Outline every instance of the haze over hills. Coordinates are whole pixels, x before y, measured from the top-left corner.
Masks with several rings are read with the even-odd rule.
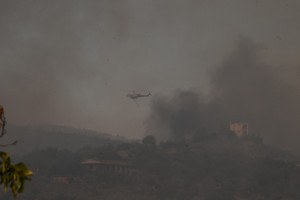
[[[45,149],[51,147],[59,149],[65,149],[73,152],[87,146],[90,147],[98,147],[104,144],[115,143],[128,140],[125,137],[115,136],[105,133],[94,131],[82,129],[76,129],[71,127],[52,125],[29,125],[25,126],[13,125],[7,125],[7,133],[1,140],[1,144],[10,143],[13,141],[18,141],[17,145],[8,147],[4,149],[12,154],[24,154],[29,152],[35,149]]]
[[[191,137],[181,137],[181,140],[172,140],[158,144],[153,136],[147,136],[140,142],[117,141],[111,138],[104,138],[91,136],[67,133],[68,127],[64,133],[60,132],[62,141],[52,145],[62,144],[66,147],[70,146],[70,136],[75,136],[73,142],[78,149],[80,145],[89,144],[88,146],[72,152],[52,147],[39,150],[35,150],[18,157],[21,161],[25,161],[29,168],[34,170],[35,174],[32,181],[28,182],[25,193],[20,195],[21,199],[44,200],[65,200],[98,199],[115,200],[119,199],[142,200],[185,200],[189,199],[212,200],[298,200],[300,196],[300,169],[297,165],[298,161],[287,152],[263,143],[260,137],[252,136],[238,137],[231,132],[225,131],[214,133],[200,130],[192,133]],[[42,132],[41,136],[51,140],[58,136],[52,128],[49,132]],[[14,199],[10,193],[0,193],[0,199]],[[89,140],[93,139],[97,142],[93,143]],[[82,162],[88,160],[94,162]],[[178,134],[171,137],[178,137]],[[81,139],[81,144],[77,144]]]
[[[239,1],[235,0],[222,1],[216,0],[165,0],[161,1],[143,0],[108,0],[24,1],[0,0],[0,103],[5,109],[5,116],[8,123],[6,136],[0,138],[0,151],[10,152],[13,163],[20,161],[35,173],[20,199],[25,200],[127,200],[300,200],[300,159],[291,153],[300,157],[300,56],[300,1],[290,0]],[[233,123],[247,124],[247,134],[237,135],[227,129]],[[135,97],[134,92],[148,92],[152,95],[132,102]],[[0,187],[0,199],[14,199],[10,193],[3,193]],[[106,133],[118,134],[135,140],[114,136]],[[2,147],[15,141],[17,145]]]

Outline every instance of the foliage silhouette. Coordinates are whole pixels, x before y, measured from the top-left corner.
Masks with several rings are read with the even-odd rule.
[[[6,192],[8,187],[10,187],[14,197],[16,198],[17,194],[24,192],[24,185],[26,180],[31,180],[30,178],[33,174],[32,170],[27,169],[26,165],[24,163],[20,162],[16,164],[15,165],[11,164],[11,160],[9,154],[6,152],[0,152],[0,159],[1,157],[0,164],[0,184],[5,186],[4,187],[4,191]],[[2,106],[0,106],[0,117],[1,125],[0,124],[1,131],[1,136],[2,136],[6,133],[5,129],[6,121],[4,115],[4,110]],[[6,146],[15,145],[16,143],[15,141],[14,143],[6,145],[2,145],[2,146]]]

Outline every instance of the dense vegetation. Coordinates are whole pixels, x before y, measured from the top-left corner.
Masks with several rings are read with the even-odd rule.
[[[300,199],[300,168],[296,166],[297,160],[288,153],[264,144],[260,138],[255,136],[238,138],[231,133],[224,133],[204,135],[200,137],[196,135],[189,139],[183,139],[182,141],[164,142],[157,144],[154,137],[150,136],[145,137],[141,142],[122,142],[101,144],[97,147],[85,147],[75,152],[54,148],[47,148],[40,150],[35,150],[19,157],[20,160],[26,160],[30,169],[35,169],[35,178],[28,184],[26,192],[17,199],[43,200],[52,199],[61,200],[92,199],[128,199],[132,200],[137,199],[175,199],[226,200],[258,200],[273,199],[296,200]],[[89,158],[104,160],[111,160],[130,163],[137,169],[132,173],[106,172],[99,170],[91,170],[84,168],[80,162]],[[10,199],[11,194],[1,194],[0,199]],[[54,177],[64,177],[66,181],[59,181]]]

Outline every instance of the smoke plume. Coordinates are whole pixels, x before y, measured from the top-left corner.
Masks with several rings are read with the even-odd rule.
[[[153,101],[151,106],[152,112],[145,122],[148,134],[152,134],[161,139],[170,139],[179,138],[195,132],[200,132],[206,129],[209,131],[219,131],[228,126],[230,121],[235,122],[249,122],[249,134],[261,135],[266,142],[296,151],[300,152],[297,141],[300,139],[300,127],[299,123],[300,115],[300,97],[298,87],[290,81],[286,81],[278,72],[275,67],[270,66],[264,62],[261,56],[262,46],[255,43],[250,39],[245,37],[241,37],[238,42],[237,48],[210,74],[212,88],[209,96],[204,96],[193,91],[178,91],[172,98],[156,97]]]

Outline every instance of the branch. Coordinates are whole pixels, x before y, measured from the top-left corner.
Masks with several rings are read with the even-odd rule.
[[[0,125],[1,130],[0,135],[1,138],[6,132],[5,128],[6,124],[6,119],[4,115],[4,110],[2,106],[0,104],[0,120],[2,123]]]
[[[6,147],[16,145],[18,141],[14,141],[13,143],[7,144],[0,144],[0,147]]]

